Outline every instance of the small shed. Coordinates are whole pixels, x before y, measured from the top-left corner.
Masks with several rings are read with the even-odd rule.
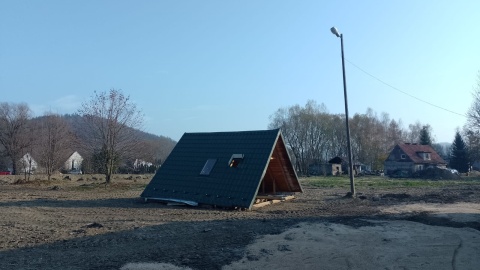
[[[266,198],[275,198],[292,195],[296,192],[303,192],[290,159],[280,129],[270,130],[230,132],[195,133],[185,133],[163,164],[156,173],[141,195],[146,200],[151,199],[186,203],[192,205],[203,204],[231,208],[240,208],[251,209],[255,203]]]
[[[339,175],[343,174],[343,167],[344,167],[346,163],[342,158],[337,156],[329,160],[328,163],[331,164],[331,174],[334,175]],[[348,165],[346,166],[347,168],[348,166]],[[348,167],[347,169],[348,172]]]
[[[332,168],[332,174],[335,175],[339,175],[343,174],[343,172],[349,173],[349,166],[348,159],[343,158],[338,156],[335,157],[328,161]],[[354,175],[356,175],[360,174],[364,171],[367,170],[368,166],[357,161],[353,161],[353,165]]]

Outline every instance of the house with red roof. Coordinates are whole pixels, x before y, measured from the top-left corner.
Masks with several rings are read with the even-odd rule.
[[[391,175],[400,171],[405,175],[409,176],[418,171],[434,167],[443,168],[447,168],[447,162],[429,145],[423,145],[412,143],[400,143],[395,146],[384,163],[385,175]]]

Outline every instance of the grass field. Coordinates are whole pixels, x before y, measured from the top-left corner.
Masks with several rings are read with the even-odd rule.
[[[477,176],[473,177],[464,177],[460,180],[430,180],[406,178],[398,179],[400,178],[391,178],[379,176],[363,176],[361,177],[355,177],[354,182],[356,187],[384,188],[393,188],[426,187],[446,187],[454,185],[480,185],[480,177]],[[301,178],[302,184],[322,188],[346,188],[350,187],[350,180],[348,176],[335,176],[321,177],[317,176],[315,177]]]
[[[380,176],[367,176],[355,177],[355,187],[372,189],[407,188],[435,187],[440,188],[461,185],[480,185],[480,174],[473,176],[463,176],[458,180],[431,180],[408,178],[392,178]],[[54,175],[50,181],[47,181],[46,175],[37,174],[31,176],[29,181],[23,181],[25,177],[21,175],[4,175],[0,176],[0,183],[21,183],[42,186],[70,186],[75,190],[82,190],[89,191],[101,187],[105,188],[103,175]],[[350,187],[350,180],[347,174],[342,176],[324,176],[302,177],[300,179],[302,185],[318,188],[344,188],[348,190]],[[140,175],[130,175],[116,174],[112,176],[112,189],[134,189],[143,190],[150,181],[154,174]]]

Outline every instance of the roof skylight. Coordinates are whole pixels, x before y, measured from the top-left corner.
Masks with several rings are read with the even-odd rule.
[[[204,175],[206,176],[210,175],[211,172],[213,168],[216,163],[217,159],[208,159],[205,164],[200,173],[200,175]]]

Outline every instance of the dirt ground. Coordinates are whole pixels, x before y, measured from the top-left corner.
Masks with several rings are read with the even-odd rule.
[[[49,182],[32,179],[29,183],[16,184],[12,176],[0,176],[0,269],[175,269],[175,267],[197,269],[454,269],[478,269],[480,249],[480,185],[452,185],[439,188],[421,188],[357,189],[358,196],[352,199],[344,196],[348,190],[333,188],[317,188],[303,184],[304,194],[298,194],[294,200],[271,205],[250,211],[229,210],[201,207],[170,206],[158,203],[144,203],[138,197],[152,176],[117,176],[109,187],[105,187],[100,176],[76,176],[64,180],[62,175]]]

